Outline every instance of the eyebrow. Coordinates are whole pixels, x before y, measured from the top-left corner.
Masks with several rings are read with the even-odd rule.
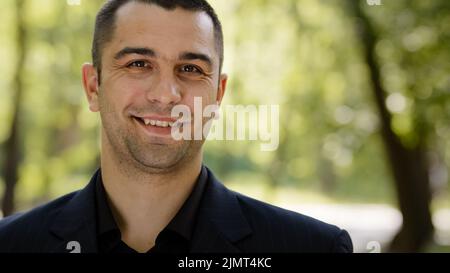
[[[211,57],[207,55],[202,53],[188,52],[184,52],[180,54],[179,59],[182,60],[200,60],[207,63],[210,67],[213,65],[213,62]]]
[[[138,48],[132,47],[126,47],[124,48],[115,54],[114,58],[117,60],[121,59],[122,58],[127,55],[132,54],[145,55],[143,56],[155,57],[156,55],[155,51],[149,48],[143,47],[136,47]]]
[[[115,54],[114,59],[118,60],[126,56],[126,55],[135,54],[142,55],[150,57],[156,57],[157,55],[155,51],[153,49],[145,47],[125,47]],[[207,55],[202,53],[190,52],[184,52],[179,55],[179,60],[200,60],[206,63],[211,67],[213,66],[213,62],[211,57]]]

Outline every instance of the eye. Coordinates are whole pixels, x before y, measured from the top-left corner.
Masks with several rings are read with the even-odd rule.
[[[145,61],[134,61],[130,63],[126,66],[129,68],[148,68],[151,66]]]
[[[196,73],[200,74],[202,73],[201,69],[194,65],[184,65],[182,66],[181,66],[180,70],[182,71],[180,72],[187,73]]]

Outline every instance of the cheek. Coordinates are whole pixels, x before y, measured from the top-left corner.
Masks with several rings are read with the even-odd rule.
[[[209,82],[197,81],[199,82],[188,83],[182,85],[183,93],[183,103],[189,107],[194,106],[194,98],[201,98],[202,104],[203,107],[210,104],[214,104],[217,96],[217,88],[215,87]]]
[[[203,111],[208,105],[213,104],[214,104],[214,101],[210,95],[206,95],[201,93],[196,94],[193,92],[183,97],[183,99],[179,104],[187,106],[190,110],[192,115],[197,114],[195,115],[199,114],[202,115]],[[198,111],[198,114],[197,112],[193,111]]]
[[[107,104],[114,107],[115,111],[121,111],[126,110],[126,108],[134,102],[139,101],[139,100],[145,92],[144,89],[146,85],[140,81],[136,81],[126,80],[122,79],[122,80],[109,83],[103,87],[105,92],[102,99]]]
[[[106,82],[108,90],[111,90],[111,93],[114,93],[115,96],[123,96],[134,95],[137,93],[142,93],[151,83],[151,77],[146,77],[144,78],[141,76],[123,72],[122,70],[112,71],[109,75]]]
[[[146,89],[148,89],[152,82],[148,79],[135,79],[127,77],[124,77],[114,83],[112,87],[118,95],[125,97],[128,96],[133,96],[140,95],[144,94]]]

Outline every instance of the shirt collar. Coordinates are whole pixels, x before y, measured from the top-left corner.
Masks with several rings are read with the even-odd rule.
[[[197,214],[203,194],[208,178],[208,173],[205,166],[202,165],[201,170],[193,189],[191,193],[173,219],[168,224],[165,229],[167,229],[177,233],[190,242],[195,225]],[[115,220],[108,204],[107,195],[102,181],[101,170],[98,173],[96,184],[96,191],[97,233],[99,237],[101,237],[107,234],[113,234],[120,239],[120,231]]]
[[[168,224],[167,228],[178,233],[188,240],[190,240],[192,236],[193,230],[195,226],[196,218],[205,187],[207,183],[208,178],[208,174],[206,168],[202,165],[201,171],[198,177],[195,185],[191,193],[187,199],[174,218]]]

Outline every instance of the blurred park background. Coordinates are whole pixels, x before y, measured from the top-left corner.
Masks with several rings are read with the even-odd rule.
[[[230,78],[225,104],[280,104],[280,146],[275,152],[262,152],[258,141],[209,141],[206,145],[205,163],[230,187],[253,197],[333,223],[350,231],[357,252],[388,251],[435,252],[450,251],[450,211],[449,174],[450,150],[450,0],[321,0],[213,0],[212,4],[222,20],[225,34],[225,70]],[[81,64],[91,61],[90,52],[94,18],[103,1],[97,0],[1,0],[0,6],[0,103],[0,197],[3,215],[26,210],[69,192],[83,187],[99,164],[99,117],[88,110],[81,84]]]

